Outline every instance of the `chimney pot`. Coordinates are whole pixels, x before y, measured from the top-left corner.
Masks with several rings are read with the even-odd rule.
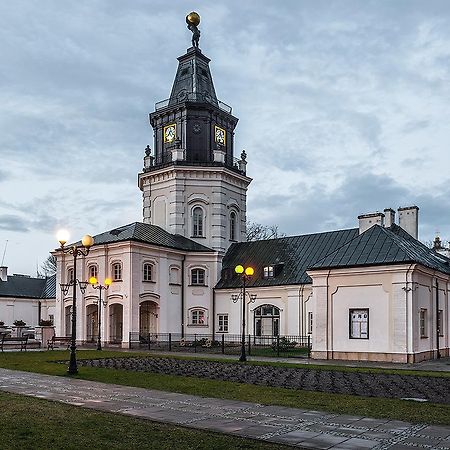
[[[384,226],[384,214],[380,212],[376,212],[376,213],[365,214],[358,216],[359,224],[359,234],[361,234],[368,229],[377,224],[381,226]]]
[[[399,222],[399,226],[409,233],[413,238],[418,239],[418,218],[419,208],[416,206],[411,206],[409,207],[402,207],[398,208]]]

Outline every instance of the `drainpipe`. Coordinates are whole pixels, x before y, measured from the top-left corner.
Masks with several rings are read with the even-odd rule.
[[[299,290],[299,335],[302,336],[304,335],[303,330],[304,332],[304,326],[303,322],[304,318],[304,301],[303,303],[304,297],[303,293],[304,289],[304,285],[302,284]]]
[[[331,313],[330,309],[329,288],[329,278],[331,270],[332,269],[329,269],[327,274],[326,283],[326,295],[327,299],[326,320],[326,338],[327,336],[326,342],[327,352],[326,350],[327,355],[327,359],[331,359],[329,358],[330,348],[330,340],[332,340],[333,336],[332,323],[332,319],[330,325],[330,320],[329,320]],[[332,355],[332,351],[331,349],[331,353]]]
[[[411,348],[409,344],[410,339],[413,335],[413,322],[409,328],[409,321],[408,298],[408,292],[411,291],[411,310],[414,310],[412,289],[407,285],[409,284],[408,277],[409,272],[413,269],[414,263],[412,263],[409,267],[406,273],[405,278],[405,287],[403,288],[405,292],[405,303],[406,325],[406,329],[410,331],[410,335],[407,335],[406,347],[407,359],[407,363],[409,358],[409,352],[413,352],[414,341],[411,346]]]
[[[212,305],[212,340],[215,341],[215,331],[216,325],[215,327],[216,308],[216,291],[214,287],[212,293],[213,294]]]
[[[436,279],[436,335],[437,355],[437,359],[441,358],[439,346],[440,348],[439,335],[439,283],[437,277]]]
[[[181,337],[184,338],[185,325],[184,322],[185,297],[185,255],[183,255],[183,258],[181,262],[181,293]]]

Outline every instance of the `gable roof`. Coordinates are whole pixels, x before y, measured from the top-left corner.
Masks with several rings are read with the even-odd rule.
[[[46,278],[34,278],[23,275],[14,275],[10,276],[7,276],[7,281],[0,281],[0,297],[8,297],[31,298],[39,299],[42,298],[56,298],[56,275]]]
[[[222,276],[217,285],[216,289],[235,288],[241,285],[240,279],[234,275],[234,267],[239,264],[246,266],[252,266],[255,270],[255,275],[248,281],[248,285],[253,287],[284,285],[311,283],[311,278],[305,273],[308,268],[327,255],[358,236],[358,229],[348,229],[335,231],[249,242],[236,243],[231,245],[223,260],[223,275],[228,272],[230,277]],[[273,278],[263,278],[263,267],[270,265],[279,265],[279,274]]]
[[[139,222],[135,222],[108,231],[94,236],[94,245],[112,243],[126,241],[134,241],[141,242],[163,247],[186,251],[201,252],[213,252],[213,250],[181,235],[175,234],[171,234],[158,226]],[[81,242],[76,243],[81,245]]]
[[[411,236],[407,232],[394,223],[391,227],[385,228],[378,225],[373,226],[354,239],[310,266],[309,270],[345,267],[350,267],[376,265],[412,263],[418,263],[426,267],[448,274],[450,274],[450,259],[436,252]]]

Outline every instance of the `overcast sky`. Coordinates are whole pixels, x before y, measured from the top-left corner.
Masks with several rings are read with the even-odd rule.
[[[185,25],[185,14],[194,9],[202,15],[200,49],[212,59],[211,68],[218,98],[230,105],[240,121],[236,130],[236,157],[244,148],[248,154],[248,175],[254,178],[248,193],[248,219],[266,224],[276,224],[289,235],[357,226],[358,214],[415,204],[420,207],[420,239],[432,239],[437,230],[443,239],[450,238],[450,1],[409,1],[227,0],[203,1],[87,0],[67,1],[53,0],[1,1],[0,7],[0,263],[5,243],[9,241],[4,262],[11,272],[32,274],[56,245],[55,230],[62,226],[71,230],[74,239],[142,219],[141,193],[137,186],[137,173],[141,170],[145,145],[153,146],[148,117],[156,102],[168,98],[179,57],[190,45],[190,34]]]

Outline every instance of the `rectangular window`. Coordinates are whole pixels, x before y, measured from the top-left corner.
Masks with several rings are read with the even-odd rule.
[[[218,317],[218,332],[225,333],[229,332],[228,331],[228,314],[219,314]]]
[[[438,313],[438,321],[437,325],[438,331],[439,336],[444,336],[443,319],[443,310],[439,310]]]
[[[50,320],[53,325],[54,323],[54,315],[49,315],[49,320]]]
[[[369,309],[349,309],[349,316],[350,324],[349,335],[350,339],[369,339]]]
[[[264,269],[264,275],[263,273],[264,278],[270,278],[274,277],[274,267],[272,266],[265,266]]]
[[[313,314],[312,312],[308,312],[308,334],[312,334],[313,326]]]
[[[119,281],[122,280],[122,267],[120,263],[117,263],[113,265],[113,278],[115,281]]]
[[[194,325],[204,325],[206,324],[205,315],[205,311],[203,310],[194,310],[192,311],[191,312],[191,324]]]
[[[420,312],[419,324],[420,328],[420,337],[422,338],[426,338],[427,336],[427,309],[421,309]]]
[[[152,281],[152,264],[146,263],[143,267],[143,281]]]
[[[191,272],[191,284],[194,285],[205,285],[205,271],[202,269],[193,269]]]

